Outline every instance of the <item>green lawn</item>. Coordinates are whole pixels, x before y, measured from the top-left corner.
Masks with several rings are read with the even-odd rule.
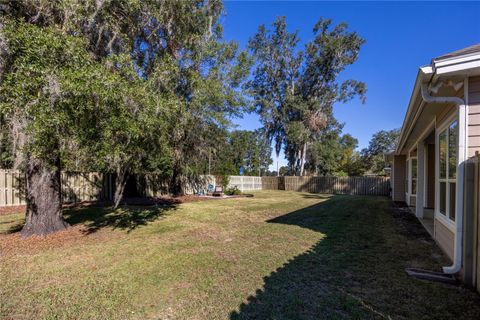
[[[216,200],[183,204],[176,207],[153,209],[124,208],[116,211],[96,208],[72,210],[66,214],[73,227],[68,231],[42,239],[19,240],[18,235],[10,232],[18,229],[22,215],[0,216],[1,279],[0,318],[15,319],[316,319],[384,318],[405,319],[480,319],[480,300],[478,295],[467,289],[422,281],[407,277],[403,268],[410,266],[438,270],[448,262],[412,216],[406,217],[393,214],[390,203],[386,198],[353,196],[325,196],[280,191],[256,192],[254,198]]]

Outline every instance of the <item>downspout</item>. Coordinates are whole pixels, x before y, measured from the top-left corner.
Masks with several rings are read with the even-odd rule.
[[[454,255],[453,264],[450,266],[443,267],[443,272],[447,274],[454,274],[460,271],[462,267],[464,215],[464,187],[465,161],[467,160],[466,131],[466,104],[463,99],[456,97],[434,97],[430,95],[426,84],[422,84],[421,89],[422,99],[428,103],[452,103],[456,105],[458,109],[458,149],[457,170],[456,193],[456,232],[454,242]]]

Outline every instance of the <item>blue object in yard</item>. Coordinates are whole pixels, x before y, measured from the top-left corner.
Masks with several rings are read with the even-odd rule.
[[[210,184],[209,183],[207,190],[207,192],[213,192],[214,190],[214,185]]]
[[[242,175],[244,174],[244,167],[243,166],[241,167],[240,168],[239,172],[241,176]]]

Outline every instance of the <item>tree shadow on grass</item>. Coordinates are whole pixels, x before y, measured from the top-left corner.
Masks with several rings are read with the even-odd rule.
[[[156,220],[165,218],[169,212],[176,209],[177,205],[166,205],[164,206],[151,206],[147,207],[143,206],[125,206],[115,209],[112,207],[92,207],[66,210],[65,215],[65,220],[71,225],[81,224],[85,226],[84,233],[91,234],[103,228],[108,228],[126,230],[129,232],[139,227],[144,226]]]
[[[247,302],[240,305],[238,311],[230,312],[230,319],[380,319],[390,318],[413,319],[480,319],[480,298],[473,292],[459,292],[457,288],[417,280],[406,276],[404,268],[413,261],[423,267],[433,269],[441,267],[441,263],[432,259],[432,254],[439,252],[433,241],[427,242],[405,237],[396,233],[396,225],[405,221],[400,221],[392,214],[390,201],[385,198],[362,196],[332,196],[323,202],[273,219],[267,222],[298,226],[322,233],[324,237],[305,252],[295,257],[264,278],[264,287],[256,291],[255,295],[247,298]],[[411,225],[420,222],[411,220]]]
[[[310,193],[306,193],[302,195],[303,198],[310,199],[314,199],[325,200],[329,199],[334,195],[317,194]]]
[[[22,221],[9,221],[0,223],[1,224],[10,224],[7,229],[0,232],[0,234],[10,234],[18,232],[23,228],[24,223],[23,219]]]
[[[169,212],[176,209],[178,204],[174,203],[166,205],[142,206],[122,206],[116,209],[112,207],[102,206],[94,206],[64,209],[64,219],[72,226],[82,224],[84,227],[83,231],[87,234],[93,233],[103,228],[108,228],[125,230],[129,232],[139,227],[144,226],[156,220],[165,218]],[[24,218],[20,221],[15,219],[11,221],[5,221],[0,223],[1,224],[9,225],[0,234],[13,234],[22,230],[24,223]]]

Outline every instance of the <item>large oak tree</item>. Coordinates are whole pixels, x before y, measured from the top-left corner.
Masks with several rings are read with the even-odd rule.
[[[338,102],[345,102],[357,96],[364,100],[366,89],[365,83],[354,80],[339,81],[339,76],[346,68],[357,60],[363,40],[357,33],[348,31],[346,23],[332,25],[332,20],[320,19],[313,28],[313,39],[305,44],[303,51],[299,46],[298,32],[288,32],[285,17],[278,17],[274,23],[272,30],[268,30],[264,25],[260,26],[257,33],[248,44],[257,63],[253,79],[248,86],[258,112],[270,138],[275,140],[277,154],[283,146],[293,172],[304,176],[308,149],[327,130],[337,130],[338,126],[333,116],[333,105]]]
[[[16,167],[24,170],[27,178],[27,217],[22,233],[25,237],[36,233],[42,235],[68,227],[62,216],[60,174],[62,167],[112,172],[116,174],[115,204],[119,205],[127,175],[148,170],[159,170],[172,174],[172,193],[182,193],[181,176],[188,174],[189,160],[209,141],[208,128],[228,125],[228,116],[239,113],[243,104],[238,87],[248,72],[248,60],[245,54],[239,54],[235,44],[222,42],[219,21],[223,8],[220,0],[174,1],[126,0],[119,1],[89,0],[39,1],[25,0],[0,4],[0,97],[2,128],[9,127],[12,136]]]

